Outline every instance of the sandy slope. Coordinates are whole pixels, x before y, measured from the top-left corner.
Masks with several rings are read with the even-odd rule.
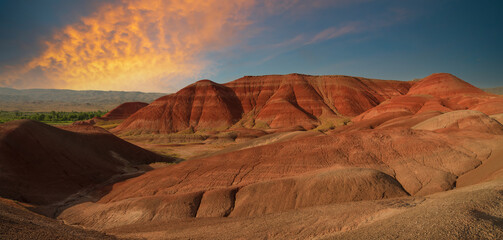
[[[141,176],[118,183],[101,199],[72,206],[64,210],[59,217],[72,224],[79,224],[96,229],[106,229],[125,225],[158,223],[175,219],[184,219],[202,216],[225,216],[238,217],[257,216],[313,206],[352,201],[373,200],[401,196],[395,189],[404,189],[406,194],[421,196],[451,189],[455,186],[456,178],[486,162],[494,148],[501,146],[502,136],[479,132],[463,131],[444,133],[436,133],[429,131],[395,129],[391,130],[375,130],[343,133],[286,141],[205,158],[197,159],[151,171]],[[360,169],[373,169],[376,173],[368,174],[348,169],[356,167]],[[381,181],[388,178],[396,179],[396,183]],[[212,213],[201,214],[199,210]]]
[[[424,197],[409,197],[386,200],[346,203],[315,207],[255,217],[233,218],[201,218],[123,226],[106,230],[106,232],[120,236],[135,237],[144,237],[150,239],[290,239],[304,239],[308,238],[323,239],[497,239],[503,237],[503,180],[499,179],[493,181],[451,191],[439,193]]]
[[[45,240],[60,239],[76,240],[85,239],[115,239],[117,238],[94,231],[66,225],[60,221],[36,214],[26,209],[25,207],[14,201],[0,198],[0,239],[22,240],[29,239]]]
[[[492,152],[491,155],[482,165],[475,169],[466,173],[458,178],[457,183],[457,187],[462,187],[482,182],[491,180],[497,178],[503,177],[503,141],[500,141],[496,146]]]

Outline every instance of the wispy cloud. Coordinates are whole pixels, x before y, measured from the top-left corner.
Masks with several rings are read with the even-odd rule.
[[[263,49],[267,49],[268,53],[265,57],[256,62],[255,61],[255,65],[259,65],[269,61],[277,57],[282,54],[298,49],[305,46],[310,45],[337,38],[354,33],[356,33],[364,29],[359,27],[359,22],[348,23],[348,24],[336,27],[330,27],[323,30],[313,35],[309,35],[304,33],[297,35],[291,38],[285,40],[281,42],[274,43],[263,47]]]
[[[341,27],[331,27],[324,30],[320,32],[313,37],[308,41],[304,44],[307,45],[312,44],[332,39],[340,37],[348,34],[355,33],[362,30],[359,28],[357,23],[351,23],[345,25]]]
[[[391,8],[382,15],[378,14],[372,19],[361,19],[357,21],[352,21],[344,23],[340,23],[335,26],[331,26],[313,34],[301,33],[290,38],[288,38],[280,42],[270,44],[262,47],[268,51],[268,55],[254,64],[259,65],[271,60],[280,55],[299,49],[308,45],[318,44],[322,42],[336,39],[345,36],[361,33],[369,33],[374,31],[378,31],[384,28],[403,22],[412,17],[411,12],[405,9],[399,8]]]

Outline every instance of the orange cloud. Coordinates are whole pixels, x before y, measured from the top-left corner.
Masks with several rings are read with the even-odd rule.
[[[244,39],[254,20],[273,14],[279,14],[286,11],[295,12],[295,8],[305,11],[311,6],[318,7],[324,4],[344,3],[349,0],[316,0],[312,2],[296,0],[179,0],[122,0],[115,4],[107,4],[98,8],[95,13],[59,30],[45,43],[47,49],[27,64],[0,75],[0,85],[19,87],[27,87],[116,90],[169,91],[176,90],[182,80],[194,80],[205,76],[199,76],[210,67],[211,63],[201,55],[214,51],[220,51],[235,45]]]
[[[79,23],[69,25],[59,31],[46,43],[47,49],[38,57],[34,59],[16,73],[4,78],[2,82],[12,84],[13,78],[36,69],[49,80],[48,85],[58,88],[87,89],[113,89],[155,91],[168,90],[177,78],[195,77],[208,63],[197,58],[199,53],[217,50],[235,43],[238,39],[237,34],[249,25],[248,12],[255,2],[248,0],[235,0],[231,1],[211,0],[200,1],[194,0],[123,0],[119,4],[102,6],[91,16],[82,18]]]

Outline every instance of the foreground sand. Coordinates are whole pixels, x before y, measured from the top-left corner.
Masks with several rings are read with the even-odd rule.
[[[39,240],[60,239],[76,240],[85,239],[117,239],[116,237],[95,231],[83,229],[79,227],[69,226],[60,221],[43,216],[32,212],[26,209],[26,207],[30,208],[30,207],[8,199],[0,198],[0,239],[17,239],[21,240],[30,239],[41,239]]]
[[[9,200],[0,200],[0,238],[6,239],[113,239],[112,235],[120,238],[143,239],[499,239],[503,238],[503,174],[495,168],[503,159],[502,141],[493,141],[494,148],[489,157],[479,166],[461,176],[460,180],[465,179],[465,186],[425,196],[408,196],[389,199],[338,203],[321,206],[316,206],[246,217],[214,217],[173,219],[165,221],[148,221],[135,224],[126,224],[118,227],[102,228],[99,232],[66,225],[59,221],[39,215],[25,209],[25,206]],[[483,169],[492,169],[489,173]]]
[[[129,225],[104,231],[122,237],[138,237],[152,239],[304,239],[308,238],[325,239],[499,239],[503,238],[503,180],[500,179],[472,186],[435,194],[425,197],[408,197],[388,200],[355,202],[308,208],[256,217],[240,218],[211,218],[178,220],[152,224]]]
[[[499,239],[503,238],[503,174],[493,174],[491,180],[445,192],[441,192],[422,197],[403,197],[374,201],[351,202],[311,207],[251,217],[203,218],[195,218],[183,219],[160,222],[146,222],[107,229],[103,231],[120,237],[128,237],[154,239],[304,239],[308,238],[323,239]],[[503,149],[498,147],[489,158],[478,168],[467,173],[467,177],[475,174],[481,169],[493,166],[494,162],[501,162],[503,158]]]

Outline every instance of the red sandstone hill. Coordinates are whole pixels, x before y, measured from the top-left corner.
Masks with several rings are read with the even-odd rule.
[[[246,77],[224,84],[215,83],[208,80],[203,80],[190,85],[176,93],[160,98],[134,114],[117,127],[114,131],[125,132],[129,131],[142,132],[167,133],[176,132],[191,128],[195,130],[208,129],[216,130],[228,128],[232,126],[249,128],[258,127],[285,128],[300,126],[309,130],[325,121],[342,116],[355,116],[371,108],[388,99],[407,93],[412,83],[406,82],[378,80],[344,76],[313,76],[297,74],[273,75],[254,77]]]
[[[135,171],[134,165],[171,160],[131,144],[119,138],[100,128],[92,126],[69,126],[64,130],[41,123],[29,120],[19,120],[0,125],[0,196],[32,203],[38,203],[43,204],[61,200],[81,189],[107,180],[114,175]]]
[[[190,85],[176,93],[160,98],[131,116],[114,130],[118,132],[153,133],[169,133],[187,130],[221,130],[229,128],[258,128],[291,129],[295,128],[312,129],[326,122],[335,122],[342,117],[354,117],[353,122],[387,115],[396,117],[425,112],[436,111],[444,112],[467,109],[475,110],[490,114],[503,113],[503,97],[489,94],[450,74],[438,73],[417,81],[408,82],[370,79],[344,76],[313,76],[297,74],[244,77],[225,84],[218,84],[205,79]]]
[[[197,128],[225,128],[231,125],[240,119],[243,111],[235,94],[230,88],[213,82],[208,80],[203,80],[186,87],[175,94],[168,95],[160,98],[131,116],[116,128],[122,130],[135,130],[151,132],[175,132],[184,130],[190,127]]]
[[[422,79],[414,84],[410,89],[407,95],[430,95],[438,97],[446,97],[461,94],[484,95],[487,93],[482,90],[462,80],[451,74],[445,73],[436,73]]]
[[[444,73],[437,73],[429,76],[414,83],[407,94],[382,102],[379,106],[369,109],[353,119],[356,122],[369,119],[378,118],[387,115],[393,115],[397,117],[416,114],[433,111],[446,112],[457,110],[463,110],[467,109],[479,111],[489,115],[503,113],[503,97],[487,93],[456,77],[450,74]]]

